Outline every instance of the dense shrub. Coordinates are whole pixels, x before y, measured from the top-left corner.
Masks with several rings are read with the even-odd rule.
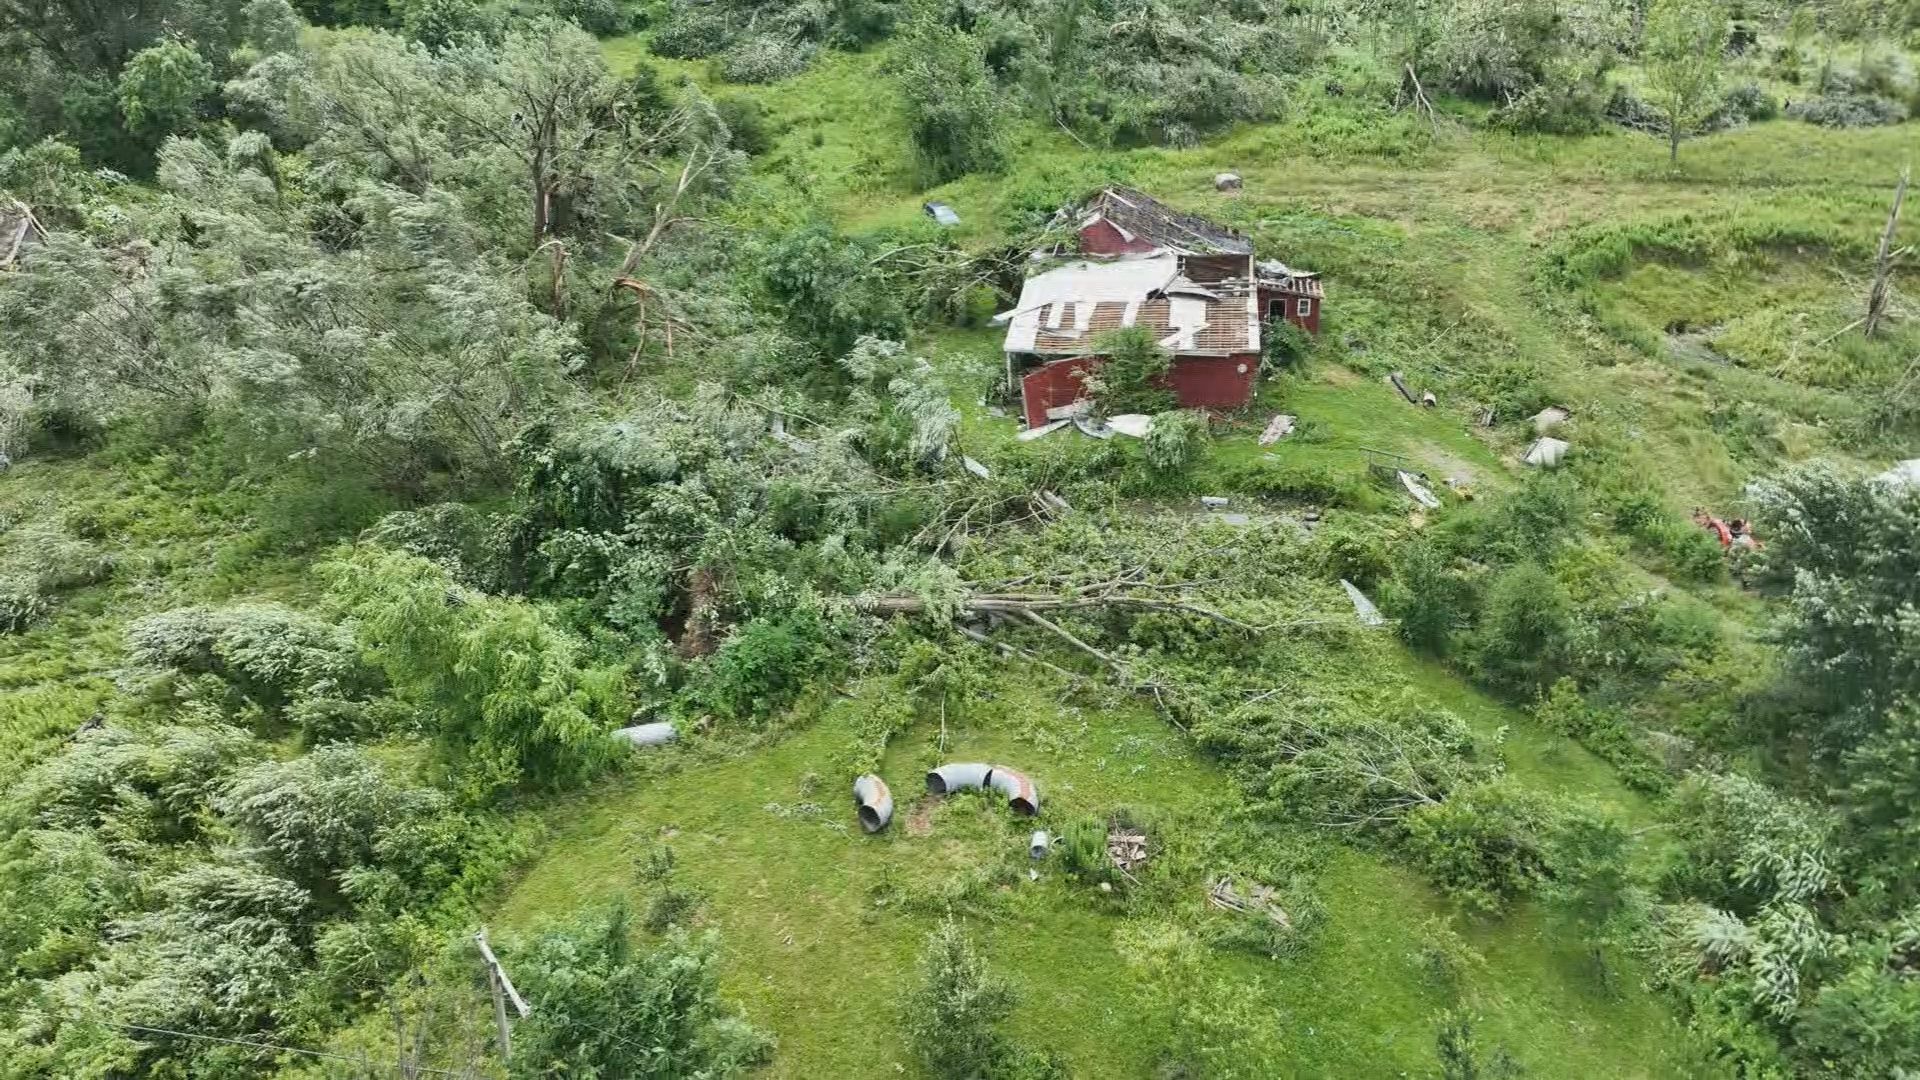
[[[675,933],[651,948],[636,948],[625,909],[618,906],[545,931],[512,955],[513,976],[532,1007],[532,1015],[515,1028],[512,1077],[533,1079],[557,1075],[622,1076],[648,1080],[736,1076],[765,1061],[774,1049],[771,1037],[747,1024],[720,995],[717,941],[712,936],[696,939]]]
[[[1520,697],[1529,697],[1543,688],[1560,669],[1568,652],[1572,611],[1564,590],[1554,576],[1536,563],[1519,563],[1496,577],[1488,589],[1479,625],[1473,637],[1471,662],[1477,674],[1492,685]]]
[[[0,631],[18,631],[38,621],[53,609],[61,592],[101,581],[111,573],[114,560],[91,542],[72,536],[52,522],[34,522],[11,529],[0,540]]]
[[[728,638],[697,676],[688,694],[689,705],[734,720],[759,719],[790,702],[799,691],[820,677],[836,663],[835,634],[823,618],[809,609],[800,609],[783,618],[753,619]]]
[[[352,634],[346,629],[277,604],[265,603],[216,608],[183,608],[144,617],[127,626],[128,651],[136,662],[186,673],[218,675],[264,708],[277,709],[299,698],[331,694],[350,694],[370,684],[372,675],[360,666]]]
[[[1422,806],[1407,816],[1404,824],[1405,846],[1412,859],[1436,884],[1484,910],[1497,910],[1510,900],[1527,895],[1548,878],[1548,844],[1556,811],[1544,798],[1510,783],[1497,782],[1466,788],[1442,802]]]
[[[673,6],[670,16],[654,30],[649,39],[649,48],[655,54],[667,58],[690,59],[704,57],[720,52],[728,44],[730,33],[727,19],[718,6],[693,3],[680,3]]]
[[[743,84],[770,83],[795,75],[806,68],[813,58],[813,47],[770,36],[757,36],[745,39],[725,49],[718,57],[718,70],[721,78],[727,82]]]
[[[1821,126],[1833,128],[1854,128],[1898,124],[1908,116],[1906,106],[1897,101],[1865,94],[1830,94],[1821,97],[1795,101],[1786,110],[1788,116]]]
[[[1002,166],[1005,154],[1001,117],[1003,108],[986,69],[984,50],[979,38],[925,18],[913,22],[899,39],[890,58],[890,68],[897,77],[908,128],[929,183],[941,183],[972,172],[994,172]]]
[[[1170,470],[1182,469],[1204,448],[1209,437],[1210,424],[1205,413],[1197,410],[1175,410],[1157,414],[1143,442],[1143,452],[1148,462],[1157,469]]]
[[[631,26],[630,16],[622,9],[621,0],[554,0],[554,13],[560,18],[571,21],[590,33],[600,37],[610,37],[626,32]]]
[[[1014,1010],[1015,998],[1010,985],[990,972],[983,958],[958,924],[949,918],[928,936],[921,956],[918,980],[901,1007],[908,1042],[929,1074],[942,1080],[971,1080],[1003,1074],[1015,1053],[1001,1027]]]

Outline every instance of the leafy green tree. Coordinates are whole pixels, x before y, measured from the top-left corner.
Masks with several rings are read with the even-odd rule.
[[[1518,695],[1531,696],[1545,687],[1558,672],[1566,654],[1571,628],[1571,607],[1564,590],[1550,572],[1529,561],[1502,572],[1488,588],[1478,627],[1475,632],[1473,663],[1480,676],[1496,687]]]
[[[532,1015],[514,1030],[511,1076],[531,1080],[556,1076],[616,1076],[647,1080],[675,1080],[682,1077],[732,1077],[762,1062],[772,1053],[772,1038],[745,1023],[720,996],[717,942],[711,937],[693,939],[675,931],[653,948],[635,948],[627,910],[618,905],[544,932],[511,958],[516,984],[532,1004]]]
[[[118,98],[129,129],[156,144],[167,135],[188,133],[197,121],[202,105],[215,90],[212,66],[190,47],[177,41],[164,41],[133,55],[118,80]]]
[[[1654,0],[1648,12],[1642,50],[1652,102],[1667,122],[1670,162],[1676,163],[1681,133],[1702,121],[1717,108],[1724,70],[1728,25],[1726,13],[1715,0]]]
[[[464,794],[479,799],[521,782],[555,789],[578,783],[609,762],[617,746],[610,734],[630,713],[619,668],[589,666],[578,642],[535,607],[523,601],[490,598],[458,587],[443,569],[415,556],[368,550],[330,568],[336,598],[355,619],[361,646],[403,698],[426,710],[447,757],[461,767]]]
[[[943,183],[969,173],[997,171],[1005,159],[1001,117],[1004,109],[989,78],[982,42],[972,35],[924,16],[909,24],[897,41],[890,61],[900,86],[909,131],[930,185]]]
[[[1156,413],[1171,411],[1175,406],[1174,396],[1164,383],[1172,364],[1172,356],[1151,331],[1137,326],[1105,331],[1092,341],[1092,350],[1103,359],[1084,379],[1085,387],[1102,414],[1111,415],[1139,412]]]
[[[901,1005],[909,1044],[930,1074],[943,1080],[980,1080],[1000,1074],[1014,1051],[1000,1027],[1014,1010],[1015,998],[1010,986],[990,972],[982,956],[957,923],[949,917],[928,937],[920,957],[918,982]]]

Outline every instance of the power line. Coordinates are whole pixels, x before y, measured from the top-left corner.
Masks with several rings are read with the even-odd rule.
[[[269,1049],[367,1065],[370,1061],[364,1056],[355,1056],[314,1050],[262,1041],[251,1041],[107,1020],[60,1017],[70,1023],[97,1023],[125,1030],[165,1035],[258,1049]],[[459,1072],[425,1066],[415,1066],[414,1072],[453,1077],[471,1077],[471,1071]]]

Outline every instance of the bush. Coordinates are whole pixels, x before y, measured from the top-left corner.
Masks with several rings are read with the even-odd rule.
[[[513,974],[534,1010],[515,1030],[512,1078],[531,1080],[559,1075],[616,1076],[665,1080],[681,1077],[738,1075],[767,1060],[774,1046],[770,1036],[748,1025],[720,995],[718,945],[712,936],[696,939],[675,933],[650,950],[633,947],[625,907],[618,906],[543,933],[511,959]]]
[[[1473,597],[1467,583],[1451,569],[1446,553],[1430,542],[1417,541],[1399,546],[1395,555],[1391,578],[1381,596],[1383,608],[1396,618],[1398,635],[1412,647],[1441,657],[1448,651],[1455,631],[1470,622],[1473,611]]]
[[[1092,349],[1105,359],[1084,381],[1099,410],[1106,415],[1134,413],[1158,413],[1173,410],[1174,397],[1164,384],[1172,362],[1171,354],[1160,345],[1152,332],[1141,326],[1103,332],[1092,341]]]
[[[1004,110],[986,68],[983,45],[977,37],[927,18],[917,19],[897,41],[889,64],[899,82],[909,132],[929,182],[936,185],[969,173],[997,171],[1005,160],[1004,137],[1001,125]]]
[[[1105,820],[1090,816],[1076,819],[1055,836],[1054,848],[1064,870],[1080,881],[1091,884],[1112,880],[1117,874],[1107,848],[1109,829]]]
[[[1201,410],[1176,410],[1157,414],[1143,442],[1143,451],[1148,463],[1157,469],[1170,471],[1184,468],[1204,447],[1210,435],[1208,416]]]
[[[1541,797],[1503,780],[1459,790],[1442,802],[1424,805],[1407,816],[1404,825],[1404,843],[1413,861],[1434,883],[1482,910],[1498,911],[1510,900],[1529,894],[1548,877],[1548,841],[1555,814],[1553,807]]]
[[[278,709],[301,697],[366,687],[373,677],[360,666],[353,637],[347,630],[277,604],[240,604],[225,608],[182,608],[144,617],[127,626],[128,651],[136,662],[190,674],[211,674],[222,678],[265,709]]]
[[[708,710],[728,720],[760,719],[790,702],[808,684],[836,663],[830,628],[816,612],[801,610],[779,618],[755,618],[730,637],[695,676],[686,697],[693,708]]]
[[[1520,697],[1532,697],[1560,669],[1567,652],[1571,627],[1570,603],[1555,577],[1535,563],[1521,563],[1500,574],[1489,588],[1481,620],[1474,636],[1472,664],[1477,674],[1490,685]]]
[[[50,613],[59,592],[102,581],[112,572],[113,560],[89,542],[71,536],[52,522],[38,522],[15,528],[5,536],[4,548],[0,548],[0,631],[20,631]]]
[[[690,59],[708,56],[720,51],[726,46],[730,35],[725,15],[716,6],[683,3],[676,4],[668,18],[654,32],[649,41],[649,49],[656,55],[669,58]]]
[[[557,17],[573,22],[584,30],[599,37],[610,37],[625,33],[631,26],[631,20],[618,0],[554,0],[554,12]]]
[[[928,937],[921,956],[919,980],[904,1002],[903,1021],[909,1043],[929,1074],[942,1080],[974,1080],[1002,1075],[1014,1051],[999,1027],[1013,1012],[1015,1000],[1011,987],[988,970],[983,958],[955,921],[947,919]]]
[[[1866,94],[1831,94],[1822,97],[1795,102],[1788,107],[1786,115],[1820,126],[1832,128],[1855,128],[1896,124],[1905,120],[1908,114],[1905,106],[1899,102]]]
[[[754,36],[733,45],[720,54],[717,71],[724,81],[743,84],[769,83],[793,76],[804,70],[813,59],[814,47],[768,36]]]
[[[729,130],[731,147],[749,155],[756,156],[766,153],[773,145],[773,134],[769,129],[767,109],[753,98],[737,95],[727,95],[714,98],[714,106],[719,117]]]

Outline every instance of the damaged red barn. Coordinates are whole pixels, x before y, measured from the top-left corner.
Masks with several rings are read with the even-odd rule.
[[[1254,258],[1250,239],[1198,216],[1180,213],[1134,189],[1109,186],[1089,200],[1079,213],[1079,256],[1028,276],[1015,309],[995,317],[1008,327],[1004,347],[1010,384],[1019,379],[1026,424],[1035,428],[1082,409],[1082,375],[1102,363],[1091,342],[1103,331],[1136,326],[1149,328],[1173,357],[1166,383],[1182,408],[1237,408],[1251,399],[1259,366],[1263,325],[1283,319],[1311,333],[1318,330],[1324,293],[1316,275]]]

